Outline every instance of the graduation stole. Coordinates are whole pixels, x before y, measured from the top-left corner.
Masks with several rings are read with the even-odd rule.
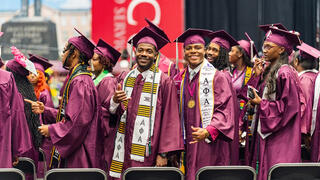
[[[320,93],[320,72],[317,76],[315,83],[314,98],[312,113],[311,131],[310,133],[311,135],[312,136],[315,130],[316,121],[318,105]]]
[[[245,78],[243,84],[244,87],[248,82],[250,79],[252,75],[252,67],[247,67],[249,66],[246,67]]]
[[[87,71],[87,66],[83,64],[79,64],[74,67],[68,80],[66,84],[65,88],[63,92],[63,98],[61,103],[60,104],[59,109],[56,120],[57,123],[61,121],[63,122],[66,120],[65,117],[65,109],[69,99],[69,90],[71,82],[74,78],[80,75],[87,75],[92,76],[92,74]],[[55,146],[53,146],[51,153],[51,157],[49,166],[50,170],[52,168],[59,168],[60,166],[61,159],[60,155]]]
[[[242,87],[244,87],[250,79],[252,75],[252,67],[247,66],[245,72],[245,76]],[[244,108],[245,102],[244,100],[240,100],[240,109],[242,110]],[[251,119],[252,121],[252,116],[249,117],[248,115],[248,118],[251,118],[250,121]]]
[[[133,134],[130,158],[135,161],[144,162],[144,156],[148,157],[151,153],[151,137],[153,136],[153,132],[155,116],[157,105],[157,100],[160,80],[161,78],[161,71],[153,64],[151,68],[148,71],[143,87],[140,99],[136,118],[135,120]],[[123,167],[125,152],[125,145],[124,141],[125,137],[125,133],[127,114],[127,108],[128,102],[124,102],[125,111],[121,117],[115,140],[114,151],[109,173],[113,177],[120,178]],[[123,89],[126,93],[127,97],[131,97],[132,92],[134,88],[135,82],[138,75],[139,74],[137,69],[135,69],[130,71],[124,80]]]
[[[113,77],[113,76],[108,70],[104,70],[98,75],[100,76],[97,76],[94,80],[94,85],[96,86],[106,77]]]
[[[205,59],[201,65],[200,72],[199,71],[198,92],[198,96],[199,108],[201,119],[201,124],[202,128],[206,128],[210,123],[211,122],[214,110],[214,77],[216,72],[216,68],[210,63]],[[185,86],[184,86],[186,78],[185,74],[186,74],[187,70],[187,68],[182,76],[182,80],[180,86],[180,91],[182,91],[180,94],[180,102],[179,107],[182,127],[184,140],[186,139],[186,134],[184,122],[184,98]],[[208,139],[206,142],[209,143]]]

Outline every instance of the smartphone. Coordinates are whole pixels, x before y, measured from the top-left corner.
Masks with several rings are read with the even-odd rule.
[[[257,90],[253,87],[252,86],[248,86],[247,97],[251,99],[254,99],[255,98],[254,91],[258,94],[258,90]]]

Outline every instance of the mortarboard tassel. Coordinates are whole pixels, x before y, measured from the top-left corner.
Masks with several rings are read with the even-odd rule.
[[[253,49],[254,41],[251,40],[250,43],[250,59],[252,62],[253,58]]]

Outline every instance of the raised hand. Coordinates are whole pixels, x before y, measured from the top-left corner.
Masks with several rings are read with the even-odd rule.
[[[253,69],[255,73],[255,77],[256,76],[262,75],[261,74],[264,70],[264,64],[265,62],[263,58],[259,59],[260,58],[255,58],[255,60],[254,64]]]
[[[42,102],[38,101],[35,101],[37,102],[28,99],[24,99],[25,102],[30,103],[32,108],[32,112],[36,114],[42,114],[44,111],[44,104]]]
[[[122,90],[121,85],[119,82],[118,84],[113,97],[113,101],[116,103],[120,103],[124,101],[132,99],[130,98],[131,97],[127,98],[126,93]]]

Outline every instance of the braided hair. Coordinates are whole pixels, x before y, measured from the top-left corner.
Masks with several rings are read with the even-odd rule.
[[[230,66],[229,59],[228,50],[221,46],[220,47],[218,58],[217,56],[212,63],[213,66],[219,70],[223,70],[227,68],[228,68],[232,67]]]
[[[43,138],[43,137],[38,130],[38,128],[40,125],[39,115],[32,112],[32,108],[30,103],[24,102],[24,107],[25,115],[28,125],[30,133],[32,138],[33,144],[36,148],[37,149],[41,146]],[[33,101],[37,101],[37,98],[34,92],[34,89],[32,85],[27,78],[27,77],[21,75],[11,70],[10,68],[6,67],[6,70],[12,73],[14,77],[18,90],[23,97],[23,98],[28,99]]]

